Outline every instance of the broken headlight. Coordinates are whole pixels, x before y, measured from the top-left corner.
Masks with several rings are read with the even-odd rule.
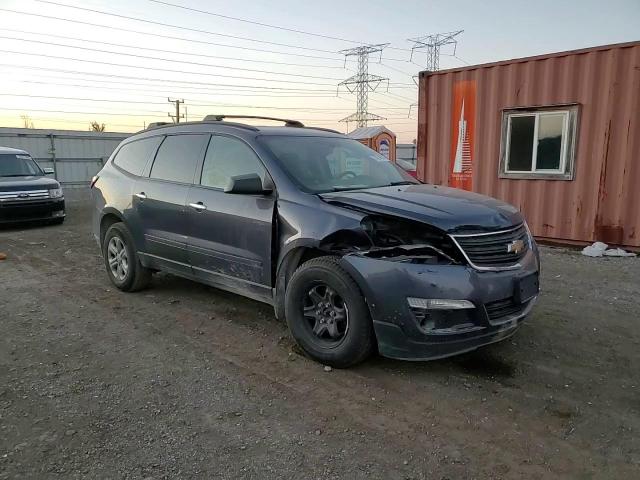
[[[371,258],[377,258],[403,262],[429,264],[457,264],[463,262],[460,252],[446,234],[428,225],[415,221],[379,216],[367,216],[362,220],[361,225],[363,230],[369,239],[372,246],[368,251],[363,254]]]

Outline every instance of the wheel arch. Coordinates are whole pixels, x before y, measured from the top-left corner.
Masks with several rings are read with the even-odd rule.
[[[103,212],[100,219],[99,232],[99,242],[101,247],[102,247],[106,233],[111,226],[115,223],[122,222],[124,223],[124,219],[122,215],[116,209],[110,208],[106,208]]]
[[[305,262],[313,258],[330,255],[331,254],[320,249],[317,242],[307,242],[309,243],[300,244],[290,249],[283,257],[278,266],[275,283],[274,303],[274,307],[276,318],[280,320],[284,320],[285,304],[285,294],[287,286],[296,269]]]

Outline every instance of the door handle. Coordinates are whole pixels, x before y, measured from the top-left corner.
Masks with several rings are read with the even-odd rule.
[[[202,211],[206,210],[208,208],[201,202],[197,202],[199,203],[190,203],[189,206],[199,212]]]
[[[147,197],[145,193],[143,192],[138,193],[134,194],[136,197],[142,200],[146,199]]]

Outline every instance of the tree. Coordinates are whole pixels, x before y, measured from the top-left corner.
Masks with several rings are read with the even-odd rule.
[[[97,132],[105,132],[106,128],[106,125],[103,123],[101,124],[95,121],[92,121],[90,125],[90,131]]]
[[[24,128],[28,128],[32,129],[35,128],[34,124],[29,115],[24,114],[22,115],[21,116],[21,120],[22,118]]]

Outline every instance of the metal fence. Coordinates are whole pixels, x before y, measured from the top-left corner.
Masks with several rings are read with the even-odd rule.
[[[0,127],[0,146],[22,149],[26,151],[43,167],[52,167],[55,173],[55,177],[66,189],[87,187],[91,178],[99,171],[120,142],[131,135],[126,133],[106,133],[62,130],[12,128]],[[396,158],[406,169],[415,170],[417,158],[416,144],[398,144],[396,148]]]
[[[101,168],[120,142],[130,135],[125,133],[110,133],[39,129],[11,128],[0,127],[0,146],[15,148],[25,150],[43,167],[52,167],[55,173],[55,177],[66,189],[87,187],[90,180]]]
[[[408,170],[415,170],[417,163],[417,148],[415,144],[396,144],[396,161],[404,168]]]

